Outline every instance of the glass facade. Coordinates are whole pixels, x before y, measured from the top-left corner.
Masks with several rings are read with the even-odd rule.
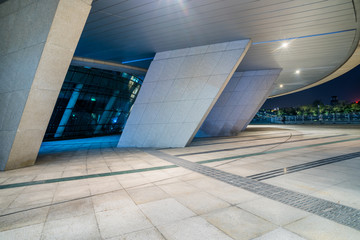
[[[88,137],[102,135],[118,134],[121,133],[128,117],[132,106],[140,89],[142,83],[142,79],[130,74],[100,69],[74,66],[70,66],[58,98],[48,126],[45,134],[44,141],[48,140],[74,138]]]

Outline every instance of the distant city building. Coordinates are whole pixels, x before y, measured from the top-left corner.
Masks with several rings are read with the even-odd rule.
[[[339,103],[338,98],[337,96],[331,96],[331,99],[330,104],[333,106],[338,104]]]

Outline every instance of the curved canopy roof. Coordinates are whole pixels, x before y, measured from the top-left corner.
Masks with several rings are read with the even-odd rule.
[[[147,68],[156,52],[250,38],[253,44],[237,71],[277,68],[283,69],[272,95],[281,95],[311,86],[324,79],[331,79],[330,75],[340,68],[353,54],[359,42],[359,29],[360,0],[207,0],[94,0],[92,9],[77,48],[75,56],[128,64],[139,67]],[[360,62],[355,61],[355,66]]]

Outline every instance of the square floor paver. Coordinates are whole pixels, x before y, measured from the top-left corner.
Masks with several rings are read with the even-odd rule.
[[[209,214],[204,215],[204,218],[212,224],[233,238],[242,240],[254,238],[262,235],[276,228],[276,225],[273,224],[254,215],[247,212],[236,207],[228,208],[213,212]]]
[[[148,229],[127,234],[119,238],[115,238],[118,239],[125,240],[164,240],[164,239],[160,232],[154,228],[150,228],[152,229]]]
[[[0,219],[0,231],[8,230],[16,228],[18,228],[30,225],[34,225],[36,224],[45,222],[46,217],[48,213],[50,207],[44,207],[42,208],[34,209],[12,214],[6,216],[2,216]],[[11,210],[6,213],[11,213],[12,211]]]
[[[72,201],[67,202],[51,206],[47,219],[47,221],[57,220],[60,219],[74,217],[94,213],[93,206],[92,202],[90,198],[87,198],[83,199]]]
[[[260,237],[253,239],[254,240],[307,240],[304,238],[300,237],[300,236],[282,228],[279,228],[265,234]]]
[[[92,199],[95,212],[98,212],[111,210],[121,208],[131,207],[135,207],[135,204],[128,194],[123,190],[119,190],[119,191],[112,192],[110,193],[93,196]]]
[[[154,225],[159,225],[166,224],[183,219],[196,215],[192,211],[181,204],[173,198],[163,199],[164,200],[155,201],[144,204],[138,205],[141,209],[147,216],[151,220]]]
[[[276,201],[269,199],[265,198],[262,198],[247,202],[237,205],[241,208],[247,211],[278,225],[282,226],[295,221],[309,215],[310,213],[303,211]]]
[[[42,236],[42,240],[53,239],[82,239],[87,240],[94,239],[99,239],[100,235],[97,226],[96,220],[94,214],[85,215],[57,220],[51,221],[46,222],[44,228]]]
[[[227,207],[231,206],[228,203],[218,198],[217,198],[210,194],[205,192],[195,192],[197,193],[190,194],[180,195],[176,197],[177,200],[193,211],[198,214],[204,214],[212,211],[218,209]]]
[[[149,186],[151,187],[142,188],[128,189],[128,192],[129,194],[136,204],[141,204],[149,202],[166,198],[170,197],[169,195],[160,188],[156,186]]]
[[[188,218],[171,224],[160,226],[159,229],[168,240],[205,240],[203,239],[210,240],[231,240],[231,238],[209,223],[201,217],[191,217],[193,218]]]
[[[24,239],[29,240],[36,240],[40,239],[43,227],[44,224],[42,223],[40,224],[32,225],[20,228],[18,228],[6,231],[0,232],[0,239],[5,240],[20,240]]]
[[[310,240],[356,240],[360,239],[360,231],[356,231],[356,230],[349,227],[345,226],[315,215],[312,215],[305,218],[285,226],[283,227],[297,234]]]
[[[117,209],[96,213],[96,215],[102,238],[109,238],[122,235],[133,232],[153,227],[152,225],[137,207],[127,207],[125,208]]]

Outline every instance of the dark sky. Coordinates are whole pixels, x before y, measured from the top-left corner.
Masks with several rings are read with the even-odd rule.
[[[330,100],[331,96],[338,96],[339,101],[355,102],[360,100],[360,65],[355,68],[339,77],[321,85],[296,93],[287,95],[280,97],[269,99],[265,102],[262,108],[268,109],[278,107],[293,107],[310,104],[317,100],[321,100],[325,104],[330,104]]]

